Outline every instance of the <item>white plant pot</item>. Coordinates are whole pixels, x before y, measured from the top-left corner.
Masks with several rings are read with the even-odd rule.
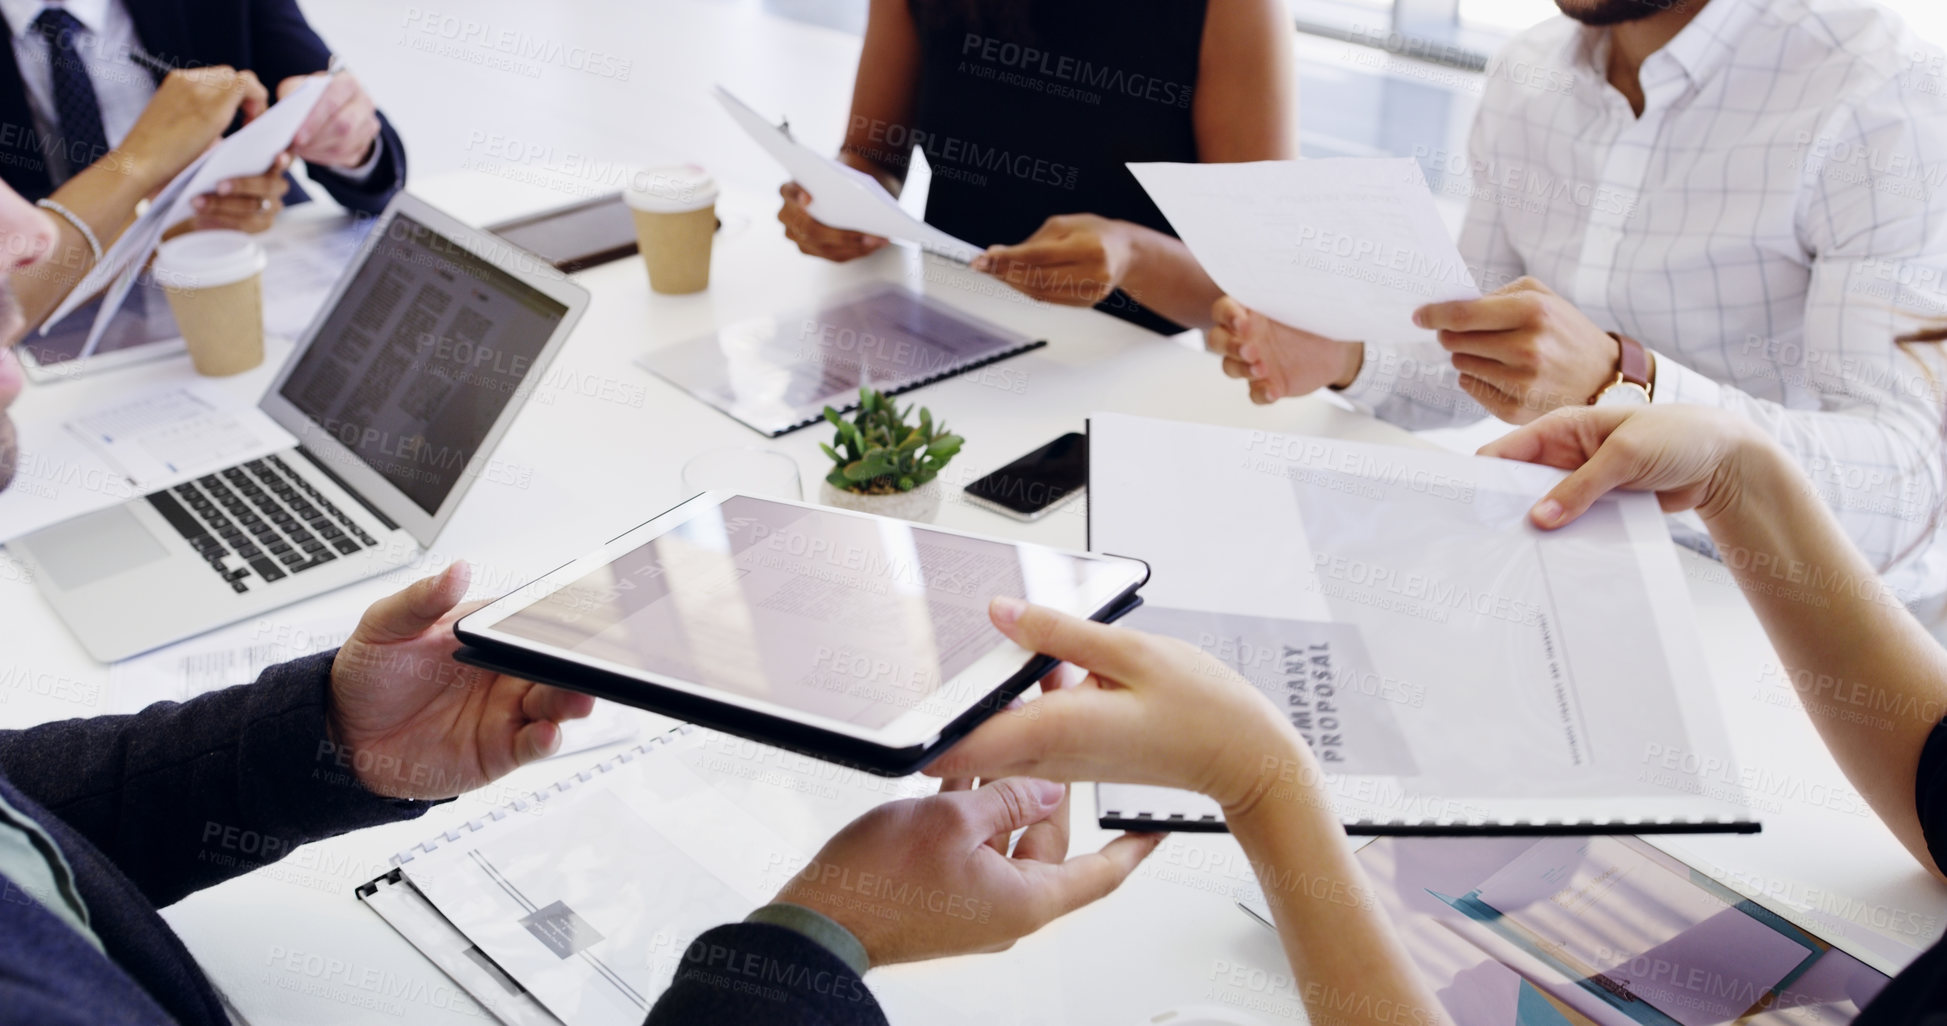
[[[820,482],[820,502],[833,507],[919,522],[932,522],[937,515],[941,502],[940,480],[936,478],[907,492],[884,495],[866,495],[836,488],[827,481]]]

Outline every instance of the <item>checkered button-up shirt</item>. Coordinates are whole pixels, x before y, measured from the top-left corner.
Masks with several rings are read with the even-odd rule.
[[[1639,69],[1645,107],[1639,117],[1605,78],[1609,33],[1557,17],[1516,38],[1493,64],[1466,155],[1429,154],[1431,177],[1470,199],[1460,248],[1484,290],[1529,274],[1572,302],[1600,326],[1638,338],[1656,354],[1655,402],[1709,404],[1746,415],[1769,431],[1813,478],[1851,536],[1909,601],[1947,592],[1947,473],[1943,472],[1943,404],[1947,367],[1936,346],[1896,346],[1895,337],[1929,318],[1947,317],[1947,54],[1915,37],[1897,17],[1863,0],[1709,0],[1693,21]],[[1446,353],[1433,343],[1369,343],[1366,365],[1344,395],[1390,421],[1416,429],[1478,421],[1486,412],[1461,391]]]

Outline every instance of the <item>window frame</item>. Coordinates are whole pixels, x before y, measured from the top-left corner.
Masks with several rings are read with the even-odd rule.
[[[1290,9],[1298,31],[1439,65],[1473,71],[1484,71],[1490,56],[1512,37],[1507,32],[1463,26],[1459,17],[1459,0],[1391,0],[1387,4],[1361,3],[1354,0],[1291,0]]]

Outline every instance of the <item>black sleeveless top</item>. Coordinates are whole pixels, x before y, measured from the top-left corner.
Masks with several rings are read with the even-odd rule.
[[[1947,1026],[1947,939],[1924,952],[1871,1000],[1854,1020],[1853,1026]],[[1947,866],[1947,719],[1936,725],[1923,749],[1915,785],[1917,811],[1928,850],[1937,865]]]
[[[920,37],[922,59],[913,127],[873,133],[885,152],[865,154],[885,164],[902,168],[912,145],[921,146],[933,171],[925,219],[942,230],[980,246],[1020,243],[1056,214],[1091,213],[1175,234],[1124,164],[1144,161],[1196,162],[1192,107],[1207,0],[908,0]],[[1096,308],[1160,332],[1173,333],[1184,329],[1118,291]]]

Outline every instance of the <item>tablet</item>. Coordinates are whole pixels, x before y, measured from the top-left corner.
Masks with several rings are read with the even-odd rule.
[[[619,192],[488,226],[488,231],[539,256],[564,273],[571,273],[634,255],[638,250],[633,215]]]
[[[623,702],[819,758],[889,775],[911,773],[1039,679],[1054,662],[1017,647],[990,625],[986,608],[992,596],[1006,594],[1104,622],[1132,609],[1149,568],[1138,560],[997,540],[891,518],[734,494],[704,493],[459,621],[460,661]]]
[[[81,354],[100,308],[100,300],[92,300],[51,328],[46,335],[30,330],[15,347],[27,378],[40,384],[113,369],[184,352],[186,348],[163,291],[145,276],[131,289],[122,307],[112,317],[94,352],[84,358]]]

